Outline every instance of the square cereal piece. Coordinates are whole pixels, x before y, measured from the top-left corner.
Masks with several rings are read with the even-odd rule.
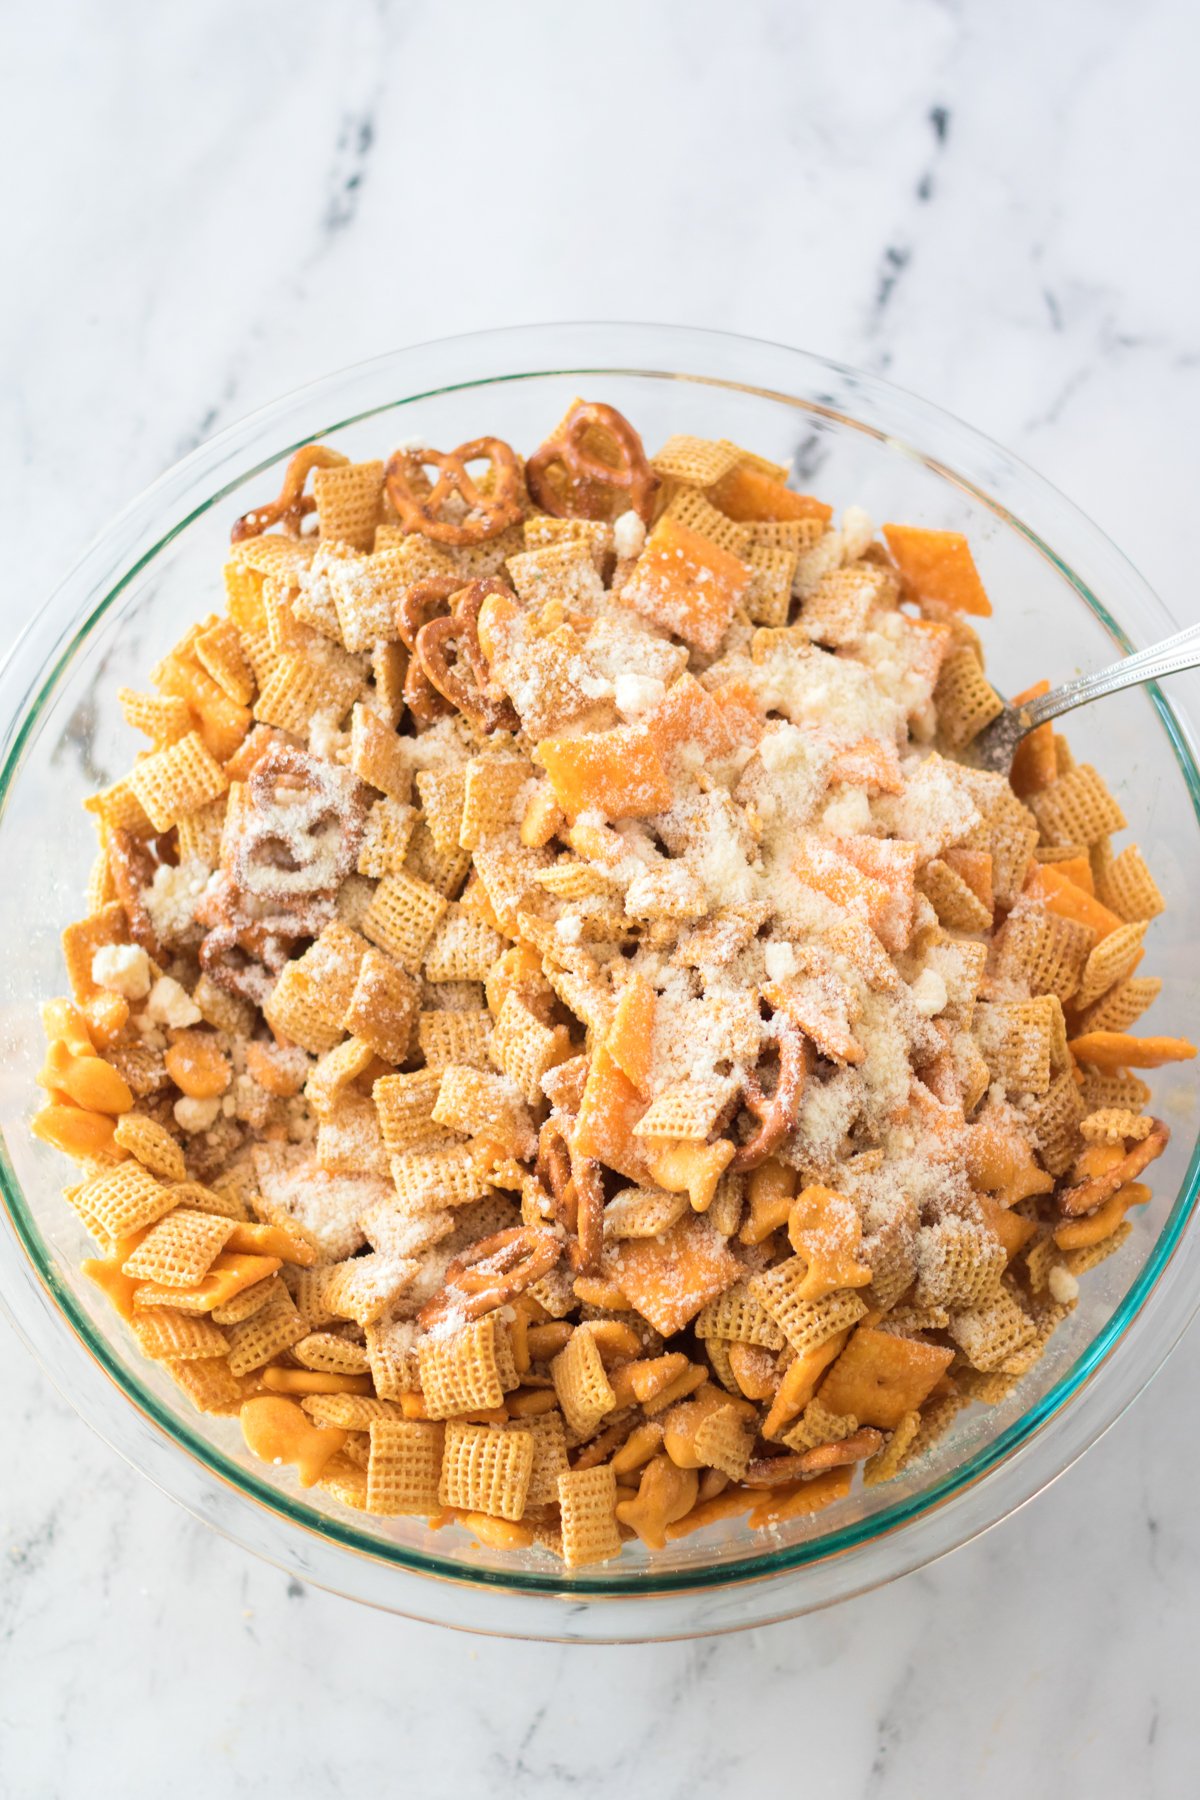
[[[122,829],[137,837],[153,836],[154,829],[128,779],[123,779],[103,790],[86,798],[82,803],[85,809],[109,829]]]
[[[467,1010],[436,1009],[423,1011],[418,1015],[417,1032],[419,1047],[430,1069],[439,1070],[450,1064],[466,1064],[483,1069],[489,1066],[494,1036],[491,1016],[485,1008]],[[523,1088],[525,1099],[534,1098]]]
[[[439,1489],[440,1504],[511,1520],[520,1520],[525,1510],[533,1465],[533,1440],[530,1432],[451,1422],[445,1428],[445,1442]]]
[[[118,1118],[114,1132],[114,1141],[153,1174],[169,1182],[183,1182],[187,1173],[184,1155],[178,1143],[160,1122],[146,1115],[131,1111]]]
[[[261,688],[253,709],[256,720],[305,738],[314,717],[318,712],[340,721],[363,690],[363,674],[359,664],[336,647],[318,640],[301,652],[282,653],[270,675]]]
[[[449,900],[459,892],[471,866],[471,854],[456,847],[444,851],[438,849],[429,830],[423,820],[418,820],[404,862],[404,872],[425,883]]]
[[[769,1314],[797,1354],[802,1356],[843,1332],[862,1318],[868,1309],[860,1294],[853,1290],[837,1290],[814,1301],[800,1296],[809,1270],[805,1257],[793,1256],[754,1277],[750,1284],[750,1292]],[[851,1410],[840,1406],[834,1410]]]
[[[389,1172],[389,1157],[381,1135],[374,1103],[361,1093],[344,1093],[317,1126],[316,1155],[319,1168],[332,1175],[363,1173],[385,1179]]]
[[[939,736],[946,748],[955,753],[960,752],[1003,710],[1003,703],[985,678],[978,656],[968,647],[951,652],[942,664],[934,694]]]
[[[535,777],[534,767],[528,759],[520,757],[482,756],[470,759],[464,770],[463,809],[459,834],[459,847],[473,850],[487,838],[518,824],[522,809],[520,802],[523,794]]]
[[[661,1137],[701,1143],[708,1139],[738,1086],[734,1077],[705,1080],[686,1080],[672,1084],[658,1095],[633,1129],[634,1137]]]
[[[412,773],[404,751],[404,740],[369,707],[359,702],[353,709],[351,716],[350,767],[363,781],[395,802],[407,803],[412,783]]]
[[[200,664],[232,701],[241,706],[248,706],[253,696],[256,684],[253,670],[244,651],[239,630],[231,618],[217,620],[196,636],[192,649]]]
[[[376,890],[363,921],[363,934],[413,974],[419,971],[427,946],[447,906],[447,900],[428,884],[402,872],[384,877]]]
[[[1027,1002],[981,1003],[975,1011],[972,1030],[993,1079],[1000,1081],[1011,1094],[1040,1096],[1047,1092],[1055,1070],[1065,1064],[1065,1029],[1060,1001],[1052,993]]]
[[[1090,1007],[1081,1014],[1078,1021],[1078,1029],[1083,1034],[1095,1031],[1127,1032],[1160,995],[1163,983],[1160,977],[1134,977],[1119,981],[1112,986]]]
[[[164,832],[172,828],[180,817],[213,800],[228,788],[228,780],[220,764],[210,752],[198,732],[191,732],[176,743],[142,758],[135,766],[129,778],[130,785],[156,832]]]
[[[1089,1007],[1118,983],[1129,978],[1143,957],[1142,943],[1147,927],[1147,921],[1141,920],[1124,924],[1108,933],[1092,949],[1082,970],[1074,1000],[1077,1010]]]
[[[376,1056],[373,1047],[365,1040],[352,1036],[325,1052],[310,1072],[303,1093],[320,1120],[329,1117],[349,1086],[368,1069]]]
[[[421,1267],[415,1259],[397,1258],[373,1251],[336,1265],[326,1284],[326,1302],[337,1317],[349,1319],[364,1327],[388,1314],[417,1277]]]
[[[346,555],[333,558],[327,567],[326,582],[333,602],[341,641],[348,652],[355,653],[370,650],[375,643],[393,641],[397,638],[396,608],[406,581],[398,549],[381,549],[370,555]]]
[[[756,1345],[775,1351],[782,1349],[786,1341],[783,1333],[772,1317],[750,1291],[748,1281],[743,1280],[736,1283],[717,1298],[707,1303],[696,1318],[695,1333],[700,1339],[717,1338],[727,1341]]]
[[[302,965],[302,960],[294,960],[284,965],[263,1008],[264,1018],[279,1038],[318,1056],[333,1048],[343,1037],[342,1025],[331,1023],[326,1007],[327,995],[323,993],[319,983]]]
[[[507,559],[507,570],[518,595],[526,606],[539,611],[547,602],[556,603],[575,613],[595,613],[604,599],[604,589],[590,544],[578,537],[565,537],[539,548],[529,548]]]
[[[184,1208],[178,1208],[152,1226],[122,1267],[126,1276],[170,1286],[191,1287],[200,1282],[236,1227],[234,1220]]]
[[[622,602],[701,652],[712,654],[719,648],[737,607],[750,585],[751,571],[737,556],[668,513],[654,527],[621,592]]]
[[[128,688],[120,688],[117,697],[125,720],[132,728],[140,731],[150,738],[155,748],[160,748],[178,741],[194,728],[194,717],[188,703],[180,697],[141,693]]]
[[[405,1153],[393,1157],[391,1163],[392,1176],[398,1200],[403,1207],[419,1212],[471,1204],[488,1194],[492,1156],[482,1157],[472,1144],[457,1144],[448,1149]]]
[[[523,541],[525,549],[534,550],[566,542],[581,544],[586,546],[598,573],[602,573],[607,560],[613,553],[613,529],[607,521],[554,517],[550,515],[533,514],[525,519],[523,526]]]
[[[557,1411],[548,1411],[516,1424],[511,1428],[528,1430],[534,1443],[534,1460],[527,1500],[527,1506],[556,1504],[558,1498],[557,1477],[569,1467],[563,1419]]]
[[[227,1348],[227,1337],[223,1330],[208,1319],[182,1313],[163,1307],[144,1313],[135,1313],[131,1325],[142,1354],[153,1360],[191,1361],[225,1356]]]
[[[895,583],[887,571],[871,564],[861,564],[826,573],[805,601],[797,622],[800,630],[812,641],[835,648],[852,646],[863,637],[872,614],[878,609],[895,603]]]
[[[246,1396],[244,1383],[233,1374],[224,1355],[189,1360],[164,1358],[164,1367],[200,1413],[227,1416],[238,1412]]]
[[[568,1567],[576,1568],[610,1560],[620,1553],[622,1542],[616,1516],[616,1476],[611,1464],[600,1464],[586,1469],[561,1471],[557,1480],[558,1498],[561,1510],[562,1556]]]
[[[361,961],[354,987],[342,1018],[344,1028],[369,1044],[376,1053],[386,1061],[399,1064],[406,1059],[412,1041],[420,1007],[420,987],[414,978],[380,950],[369,946]]]
[[[458,851],[462,824],[466,782],[466,763],[453,766],[421,770],[416,773],[415,783],[423,811],[424,822],[439,852],[450,853]]]
[[[1050,845],[1080,843],[1090,847],[1109,833],[1123,829],[1126,824],[1125,815],[1092,765],[1081,764],[1043,790],[1028,797],[1028,804],[1040,827],[1042,839]]]
[[[706,488],[716,483],[741,461],[742,454],[737,445],[727,440],[710,440],[687,434],[675,434],[668,438],[661,448],[650,460],[651,466],[660,477],[695,487]]]
[[[450,1337],[424,1338],[417,1349],[420,1384],[429,1418],[440,1421],[466,1413],[490,1410],[502,1405],[505,1394],[519,1385],[507,1326],[493,1312],[458,1329]]]
[[[948,1330],[974,1368],[989,1372],[999,1370],[1007,1361],[1027,1347],[1037,1335],[1037,1326],[1005,1288],[973,1307],[952,1312]]]
[[[765,627],[784,627],[788,620],[799,555],[798,550],[787,546],[752,543],[740,553],[741,559],[751,571],[751,580],[744,599],[745,609],[754,624]]]
[[[493,1063],[513,1081],[525,1100],[532,1104],[541,1099],[541,1081],[551,1068],[568,1057],[572,1050],[569,1034],[563,1026],[549,1027],[541,1022],[515,991],[510,991],[506,996],[490,1037],[489,1054]]]
[[[736,521],[712,503],[706,495],[692,487],[679,487],[671,497],[663,515],[709,543],[739,558],[750,543],[750,529],[746,523]]]
[[[410,1515],[427,1516],[438,1511],[440,1474],[443,1456],[443,1430],[438,1424],[390,1418],[370,1421],[370,1452],[367,1470],[366,1510],[382,1516]]]
[[[391,1321],[383,1320],[365,1327],[366,1346],[373,1381],[377,1394],[382,1398],[398,1400],[405,1394],[417,1394],[420,1390],[417,1357],[415,1347],[416,1328],[412,1321]]]
[[[1125,921],[1151,920],[1164,911],[1166,903],[1136,844],[1130,844],[1115,857],[1100,863],[1095,872],[1096,893],[1101,902]]]
[[[106,1235],[116,1241],[150,1226],[173,1209],[176,1202],[173,1193],[138,1162],[127,1161],[114,1168],[93,1176],[83,1184],[79,1199],[81,1214],[96,1221]]]
[[[999,978],[1026,984],[1033,997],[1054,993],[1064,1005],[1077,993],[1085,965],[1096,937],[1092,927],[1041,908],[1031,907],[1010,916],[996,942],[996,971]]]
[[[204,805],[181,815],[176,822],[178,846],[180,861],[198,860],[213,868],[220,859],[221,842],[228,804],[228,796],[223,794]]]
[[[454,905],[447,910],[430,943],[425,958],[424,973],[427,980],[433,982],[460,981],[485,981],[497,959],[507,948],[506,940],[477,917]]]
[[[738,1281],[744,1271],[721,1237],[701,1216],[685,1217],[660,1239],[625,1240],[610,1246],[607,1256],[612,1276],[633,1309],[666,1337],[683,1328],[704,1306]]]
[[[320,536],[362,551],[371,551],[382,510],[384,470],[382,461],[374,460],[356,464],[345,463],[329,468],[319,468],[314,471],[313,486]]]
[[[290,1295],[285,1293],[258,1310],[253,1316],[229,1328],[228,1337],[229,1366],[234,1374],[242,1375],[264,1366],[307,1334],[310,1327],[295,1305]]]
[[[432,1067],[411,1072],[382,1076],[374,1083],[373,1098],[384,1142],[390,1154],[401,1156],[410,1152],[444,1148],[456,1141],[454,1134],[435,1122],[432,1116],[442,1081],[442,1069]]]
[[[375,880],[401,871],[417,820],[414,807],[386,798],[375,801],[368,811],[357,866],[358,873]]]
[[[574,1329],[564,1349],[551,1361],[550,1372],[565,1422],[578,1442],[594,1435],[603,1418],[616,1407],[616,1397],[606,1373],[593,1332],[584,1324]]]

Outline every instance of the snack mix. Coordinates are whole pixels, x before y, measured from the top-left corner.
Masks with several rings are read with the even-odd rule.
[[[842,513],[786,486],[787,470],[729,442],[676,436],[648,461],[636,430],[608,405],[579,401],[528,461],[495,437],[356,464],[317,444],[292,457],[278,498],[237,521],[224,574],[226,609],[199,621],[120,706],[147,742],[126,776],[87,801],[101,840],[83,917],[62,935],[72,998],[46,1002],[45,1102],[32,1129],[82,1166],[66,1198],[98,1245],[84,1269],[202,1413],[238,1415],[248,1449],[351,1508],[463,1526],[489,1547],[599,1564],[635,1537],[651,1549],[737,1514],[753,1529],[802,1519],[925,1454],[961,1408],[1006,1397],[1076,1303],[1078,1277],[1120,1247],[1167,1135],[1138,1072],[1195,1052],[1184,1040],[1131,1033],[1162,984],[1137,970],[1161,896],[1105,784],[1047,724],[1021,742],[1010,781],[970,766],[970,742],[999,709],[970,618],[992,610],[963,536]]]

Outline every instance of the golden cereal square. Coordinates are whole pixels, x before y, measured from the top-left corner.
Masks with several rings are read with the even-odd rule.
[[[503,1404],[504,1394],[518,1384],[506,1325],[492,1313],[461,1327],[451,1337],[425,1338],[418,1348],[419,1379],[429,1418],[442,1421],[460,1414],[495,1409]]]
[[[355,464],[348,463],[314,470],[313,485],[320,536],[360,551],[370,551],[374,543],[376,527],[381,517],[384,469],[382,461],[373,460]]]
[[[413,1514],[427,1516],[438,1510],[440,1475],[443,1451],[443,1430],[435,1424],[399,1419],[375,1419],[370,1424],[370,1453],[367,1468],[367,1511],[386,1516]]]
[[[125,1275],[170,1286],[189,1287],[200,1282],[236,1227],[233,1220],[184,1208],[178,1208],[152,1227],[122,1267]]]
[[[130,785],[156,832],[164,832],[172,828],[180,817],[217,798],[228,787],[228,780],[220,764],[212,755],[198,732],[191,732],[175,743],[144,758],[136,764],[129,778]]]
[[[439,1489],[440,1504],[511,1520],[520,1519],[524,1513],[533,1468],[534,1442],[529,1432],[452,1422],[445,1426],[445,1442]]]
[[[433,888],[405,873],[385,876],[377,888],[363,921],[363,933],[413,975],[419,971],[429,942],[447,906],[447,901]]]
[[[600,1464],[587,1469],[565,1470],[559,1474],[557,1483],[561,1517],[563,1559],[569,1567],[576,1568],[610,1560],[621,1552],[621,1538],[616,1517],[616,1476],[610,1464]]]
[[[550,1371],[563,1416],[576,1441],[580,1441],[593,1435],[602,1420],[616,1405],[615,1395],[607,1377],[593,1333],[584,1324],[575,1328],[566,1346],[551,1362]]]

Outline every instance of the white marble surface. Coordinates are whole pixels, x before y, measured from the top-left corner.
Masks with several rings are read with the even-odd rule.
[[[983,0],[607,5],[196,0],[172,7],[57,0],[2,15],[0,146],[9,183],[0,319],[5,640],[117,505],[208,432],[313,374],[404,341],[539,317],[639,317],[722,326],[805,345],[885,372],[1011,444],[1103,521],[1183,620],[1197,613],[1192,530],[1200,345],[1195,309],[1200,115],[1193,97],[1200,19],[1188,0]],[[763,1782],[817,1796],[1180,1794],[1193,1790],[1197,1735],[1191,1666],[1200,1583],[1194,1384],[1200,1377],[1200,1337],[1193,1331],[1153,1389],[1080,1466],[1010,1522],[930,1571],[822,1616],[733,1639],[661,1648],[572,1650],[467,1639],[386,1617],[303,1588],[200,1529],[92,1438],[1,1323],[5,1375],[0,1394],[0,1792],[7,1796],[301,1793],[307,1800],[408,1787],[427,1795],[751,1794]]]

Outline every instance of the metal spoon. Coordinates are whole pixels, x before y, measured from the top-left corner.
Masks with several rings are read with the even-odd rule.
[[[980,732],[969,747],[970,760],[980,768],[1008,776],[1018,743],[1031,730],[1083,704],[1136,685],[1200,665],[1200,624],[1193,625],[1159,644],[1133,653],[1101,670],[1078,677],[1017,708],[1005,702],[1002,712]]]

